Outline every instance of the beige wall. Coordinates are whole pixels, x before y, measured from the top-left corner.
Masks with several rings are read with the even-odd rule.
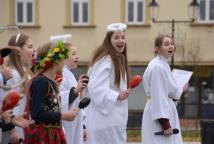
[[[106,31],[106,25],[115,22],[124,21],[121,11],[124,9],[121,5],[123,0],[94,0],[94,20],[95,26],[85,27],[69,27],[65,28],[67,18],[66,9],[66,0],[39,0],[38,15],[39,27],[29,28],[21,28],[22,32],[30,34],[36,46],[38,46],[48,41],[49,36],[58,34],[69,33],[73,35],[72,42],[77,46],[81,62],[87,62],[90,58],[92,51],[103,41]],[[177,45],[177,51],[175,57],[175,62],[180,64],[193,58],[187,54],[192,50],[194,52],[198,60],[205,65],[214,65],[214,30],[213,25],[196,25],[192,26],[189,24],[182,24],[176,23],[175,28],[175,41]],[[143,26],[129,26],[127,30],[128,56],[131,64],[147,64],[149,60],[153,57],[153,43],[155,36],[159,33],[164,33],[171,34],[171,24],[164,24],[154,23],[147,21],[151,25]],[[190,2],[190,0],[158,0],[160,8],[159,20],[170,20],[173,18],[177,20],[188,20],[188,11],[187,6]],[[13,0],[0,0],[0,26],[11,24],[11,6],[10,2]],[[14,32],[5,32],[4,35],[0,34],[0,40],[1,46],[6,45],[9,38]]]

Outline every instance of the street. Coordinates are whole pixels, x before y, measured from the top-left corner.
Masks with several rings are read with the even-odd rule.
[[[184,144],[201,144],[201,142],[184,142]],[[126,143],[129,144],[142,144],[138,142],[128,142],[130,143]]]

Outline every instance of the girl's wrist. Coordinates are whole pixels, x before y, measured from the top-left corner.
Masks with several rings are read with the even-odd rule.
[[[79,91],[76,86],[74,89],[74,91],[77,95],[79,92]]]
[[[63,112],[61,112],[61,120],[66,120],[66,114]]]
[[[14,124],[13,119],[14,121],[15,115],[12,115],[11,118],[11,123]]]

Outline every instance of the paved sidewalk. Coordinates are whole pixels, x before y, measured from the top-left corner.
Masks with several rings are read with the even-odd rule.
[[[184,144],[201,144],[201,142],[184,142]],[[130,143],[126,143],[129,144],[141,144],[137,142],[128,142]]]

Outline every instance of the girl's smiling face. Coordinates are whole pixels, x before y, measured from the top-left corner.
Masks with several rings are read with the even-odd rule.
[[[66,61],[68,62],[66,64],[71,68],[73,69],[76,68],[79,60],[79,56],[77,55],[77,51],[76,47],[72,46],[71,48],[70,46],[69,57]]]
[[[125,32],[123,31],[116,31],[112,34],[111,39],[111,43],[114,48],[118,53],[122,53],[124,50],[126,42]]]
[[[174,55],[175,49],[174,43],[172,39],[169,37],[165,37],[162,41],[162,45],[161,46],[158,50],[158,53],[167,59],[169,59]]]
[[[29,38],[21,48],[24,53],[26,54],[28,62],[29,61],[31,61],[32,60],[35,49],[33,43],[33,41]],[[26,60],[26,59],[21,60],[23,61],[24,64]]]

